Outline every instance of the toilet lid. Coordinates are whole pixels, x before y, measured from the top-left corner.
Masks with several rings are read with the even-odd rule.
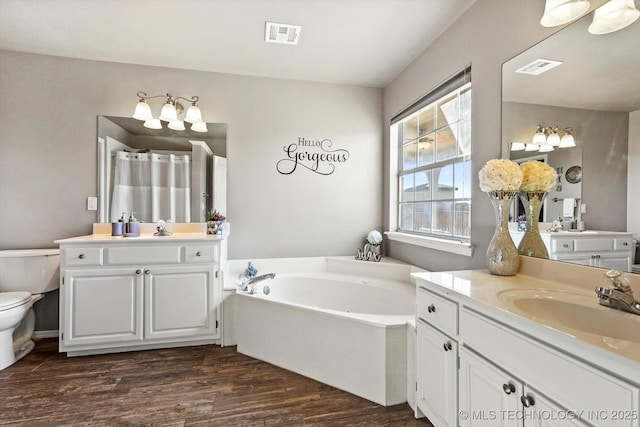
[[[24,304],[28,302],[32,295],[28,292],[22,291],[17,292],[0,292],[0,311],[10,309]]]

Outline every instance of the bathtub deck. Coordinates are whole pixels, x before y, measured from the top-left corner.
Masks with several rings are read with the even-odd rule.
[[[25,426],[44,425],[175,425],[263,426],[268,425],[299,426],[308,425],[347,426],[409,426],[432,427],[426,419],[416,420],[407,404],[384,407],[291,372],[237,353],[235,347],[203,346],[68,358],[58,352],[57,338],[37,341],[35,350],[20,362],[0,372],[0,425]]]

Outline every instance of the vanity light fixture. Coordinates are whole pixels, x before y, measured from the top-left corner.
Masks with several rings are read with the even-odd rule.
[[[207,132],[206,122],[203,122],[201,112],[198,105],[199,97],[194,95],[190,98],[180,97],[182,96],[174,97],[170,94],[150,96],[140,90],[137,94],[139,101],[134,111],[133,118],[144,121],[144,126],[151,129],[162,129],[162,121],[168,122],[167,128],[180,131],[185,130],[184,122],[192,123],[191,130],[198,132]],[[161,97],[167,99],[162,108],[159,118],[154,118],[147,100]],[[184,111],[184,107],[178,102],[179,98],[191,103],[185,115],[184,121],[179,119],[178,115]]]
[[[636,8],[633,0],[612,0],[596,9],[592,22],[588,28],[589,33],[596,35],[608,34],[622,29],[630,25],[640,17],[640,12]]]
[[[576,147],[575,141],[571,133],[574,128],[568,127],[564,128],[564,135],[560,137],[558,126],[551,126],[549,127],[541,125],[537,125],[536,131],[530,144],[527,144],[525,151],[536,151],[533,147],[529,147],[529,145],[538,147],[540,152],[546,152],[553,151],[554,147],[563,148]]]
[[[540,21],[540,24],[545,27],[553,27],[565,24],[579,18],[587,12],[590,6],[590,2],[587,0],[546,0],[544,13]]]
[[[525,143],[519,142],[512,142],[511,145],[511,151],[522,151],[526,149],[526,147]]]

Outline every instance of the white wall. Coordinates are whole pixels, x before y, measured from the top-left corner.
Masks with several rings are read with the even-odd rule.
[[[390,151],[397,148],[390,146],[388,127],[389,119],[470,62],[472,66],[472,132],[474,192],[472,198],[472,231],[471,240],[476,249],[472,257],[460,256],[396,242],[387,243],[388,251],[392,256],[430,270],[450,270],[486,267],[485,256],[488,243],[495,228],[494,214],[487,196],[478,190],[477,174],[487,160],[501,157],[501,68],[503,63],[559,29],[544,28],[538,24],[544,8],[544,1],[479,0],[457,21],[452,24],[435,43],[428,48],[390,84],[384,90],[383,105],[385,128],[385,159],[389,159]],[[385,205],[385,229],[390,228],[389,211],[396,208]],[[388,182],[389,169],[385,168],[385,182]],[[385,200],[391,188],[385,185]]]

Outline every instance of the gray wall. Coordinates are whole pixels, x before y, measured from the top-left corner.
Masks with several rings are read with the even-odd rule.
[[[467,64],[472,63],[472,125],[473,169],[472,226],[471,241],[476,246],[472,258],[395,242],[387,242],[388,253],[392,256],[431,270],[453,270],[486,267],[485,256],[488,243],[495,228],[495,222],[492,207],[486,195],[479,190],[477,174],[487,160],[501,157],[501,67],[504,62],[561,28],[543,28],[539,23],[544,7],[544,1],[478,0],[460,19],[455,22],[384,90],[383,105],[385,128],[384,145],[385,159],[389,159],[389,152],[397,147],[390,147],[388,125],[392,117]],[[385,229],[390,227],[389,212],[396,207],[385,204]],[[388,180],[389,170],[385,165],[385,201],[389,192]]]

